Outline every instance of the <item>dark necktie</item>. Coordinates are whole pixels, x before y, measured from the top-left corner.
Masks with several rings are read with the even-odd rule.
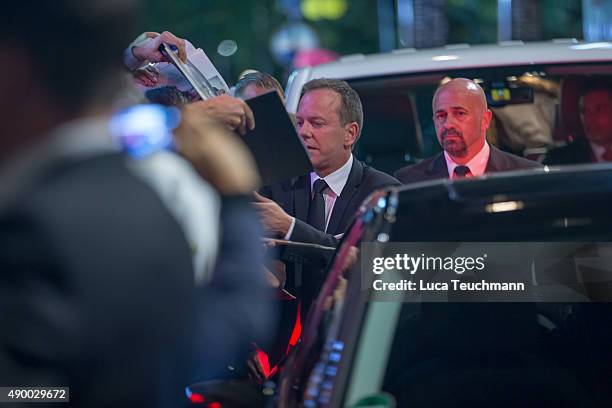
[[[323,192],[328,186],[324,179],[317,179],[313,186],[313,192],[314,194],[310,204],[307,219],[307,223],[318,230],[325,232],[325,200],[323,194]]]
[[[461,165],[454,168],[454,177],[452,178],[461,178],[470,177],[472,174],[468,166],[465,166]]]

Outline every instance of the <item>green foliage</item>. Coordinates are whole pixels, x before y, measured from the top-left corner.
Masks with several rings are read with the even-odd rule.
[[[203,48],[228,82],[233,83],[244,69],[253,68],[271,73],[284,82],[289,72],[275,63],[270,50],[270,40],[275,32],[288,22],[280,6],[280,0],[236,0],[232,1],[208,0],[149,0],[144,2],[141,15],[140,31],[159,31],[168,30],[191,41],[195,45]],[[329,49],[341,55],[356,53],[371,53],[378,52],[377,0],[351,0],[346,15],[337,20],[321,20],[314,22],[307,22],[319,36],[321,47]],[[497,0],[447,0],[446,10],[449,23],[449,34],[448,43],[491,43],[497,41]],[[582,37],[581,0],[540,0],[540,17],[544,39],[564,37]],[[226,39],[233,39],[238,45],[238,51],[228,58],[217,54],[217,44]]]
[[[279,75],[280,70],[273,62],[269,49],[269,41],[275,30],[285,22],[285,18],[276,7],[276,1],[272,0],[263,1],[251,0],[229,1],[178,0],[170,2],[166,0],[150,0],[145,3],[141,14],[140,31],[171,31],[177,35],[188,39],[196,46],[202,48],[230,84],[234,83],[241,72],[245,69],[257,69]],[[217,53],[218,44],[225,39],[233,39],[238,45],[237,53],[229,57],[223,57]]]
[[[582,25],[582,2],[579,0],[541,0],[540,7],[540,17],[542,28],[543,39],[564,38],[583,38]]]
[[[448,0],[446,8],[449,25],[449,34],[448,43],[463,43],[476,44],[497,42],[497,0]]]

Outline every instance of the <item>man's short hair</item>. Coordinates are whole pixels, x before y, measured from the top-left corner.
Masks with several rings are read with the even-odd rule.
[[[236,97],[242,97],[244,91],[249,85],[253,85],[259,88],[268,89],[274,89],[278,91],[280,95],[284,95],[284,91],[281,85],[278,80],[271,75],[263,72],[255,71],[254,72],[250,72],[242,76],[236,84],[234,93]]]
[[[605,78],[596,78],[587,80],[581,88],[579,92],[579,105],[581,112],[583,108],[583,100],[585,95],[592,92],[599,91],[606,91],[612,98],[612,80]]]
[[[175,86],[164,86],[162,87],[154,88],[146,91],[145,96],[149,102],[166,106],[171,106],[180,107],[191,102],[191,98],[188,92],[181,91]]]
[[[111,99],[120,82],[117,78],[122,66],[122,53],[135,31],[135,18],[138,4],[136,0],[61,0],[49,1],[20,0],[4,2],[0,16],[0,43],[18,49],[22,49],[30,60],[35,76],[39,79],[45,90],[62,108],[73,111],[78,111],[92,102],[92,97]]]
[[[341,124],[345,125],[349,123],[356,122],[359,128],[358,138],[360,134],[363,126],[363,110],[360,98],[356,91],[346,82],[342,80],[322,78],[312,80],[305,84],[302,89],[301,96],[310,91],[321,89],[329,89],[339,94],[341,98],[338,114]]]

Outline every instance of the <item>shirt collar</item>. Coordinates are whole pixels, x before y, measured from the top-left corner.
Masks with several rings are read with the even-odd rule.
[[[486,141],[485,142],[482,148],[470,161],[465,164],[470,170],[473,176],[480,176],[484,174],[486,169],[487,164],[489,160],[490,152],[490,147]],[[449,178],[452,178],[454,173],[454,169],[459,165],[454,162],[449,154],[444,150],[444,155],[446,162],[449,175]]]
[[[602,157],[607,149],[605,147],[592,142],[589,142],[590,145],[593,153],[593,155],[598,162],[604,161]]]
[[[352,153],[349,158],[345,164],[337,170],[323,178],[327,184],[330,190],[337,196],[339,196],[347,182],[349,177],[353,162],[353,158]],[[314,182],[320,178],[315,172],[310,172],[311,192],[313,189]]]

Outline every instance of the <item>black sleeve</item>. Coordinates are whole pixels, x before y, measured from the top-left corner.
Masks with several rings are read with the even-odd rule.
[[[296,218],[294,228],[290,237],[290,241],[311,243],[331,247],[337,247],[339,240],[330,234],[327,234],[311,226],[303,221]]]
[[[270,187],[268,186],[264,186],[260,188],[261,189],[257,192],[261,195],[269,199],[272,199],[272,191]]]
[[[261,344],[271,339],[276,316],[272,303],[272,297],[267,286],[263,269],[263,259],[264,253],[261,241],[262,232],[258,218],[247,197],[226,197],[222,200],[220,249],[212,280],[199,297],[200,309],[207,313],[199,320],[201,338],[200,359],[203,363],[196,382],[231,374],[226,370],[229,363],[243,364],[250,350],[250,343],[255,342]],[[241,353],[224,354],[222,350],[241,350]]]

